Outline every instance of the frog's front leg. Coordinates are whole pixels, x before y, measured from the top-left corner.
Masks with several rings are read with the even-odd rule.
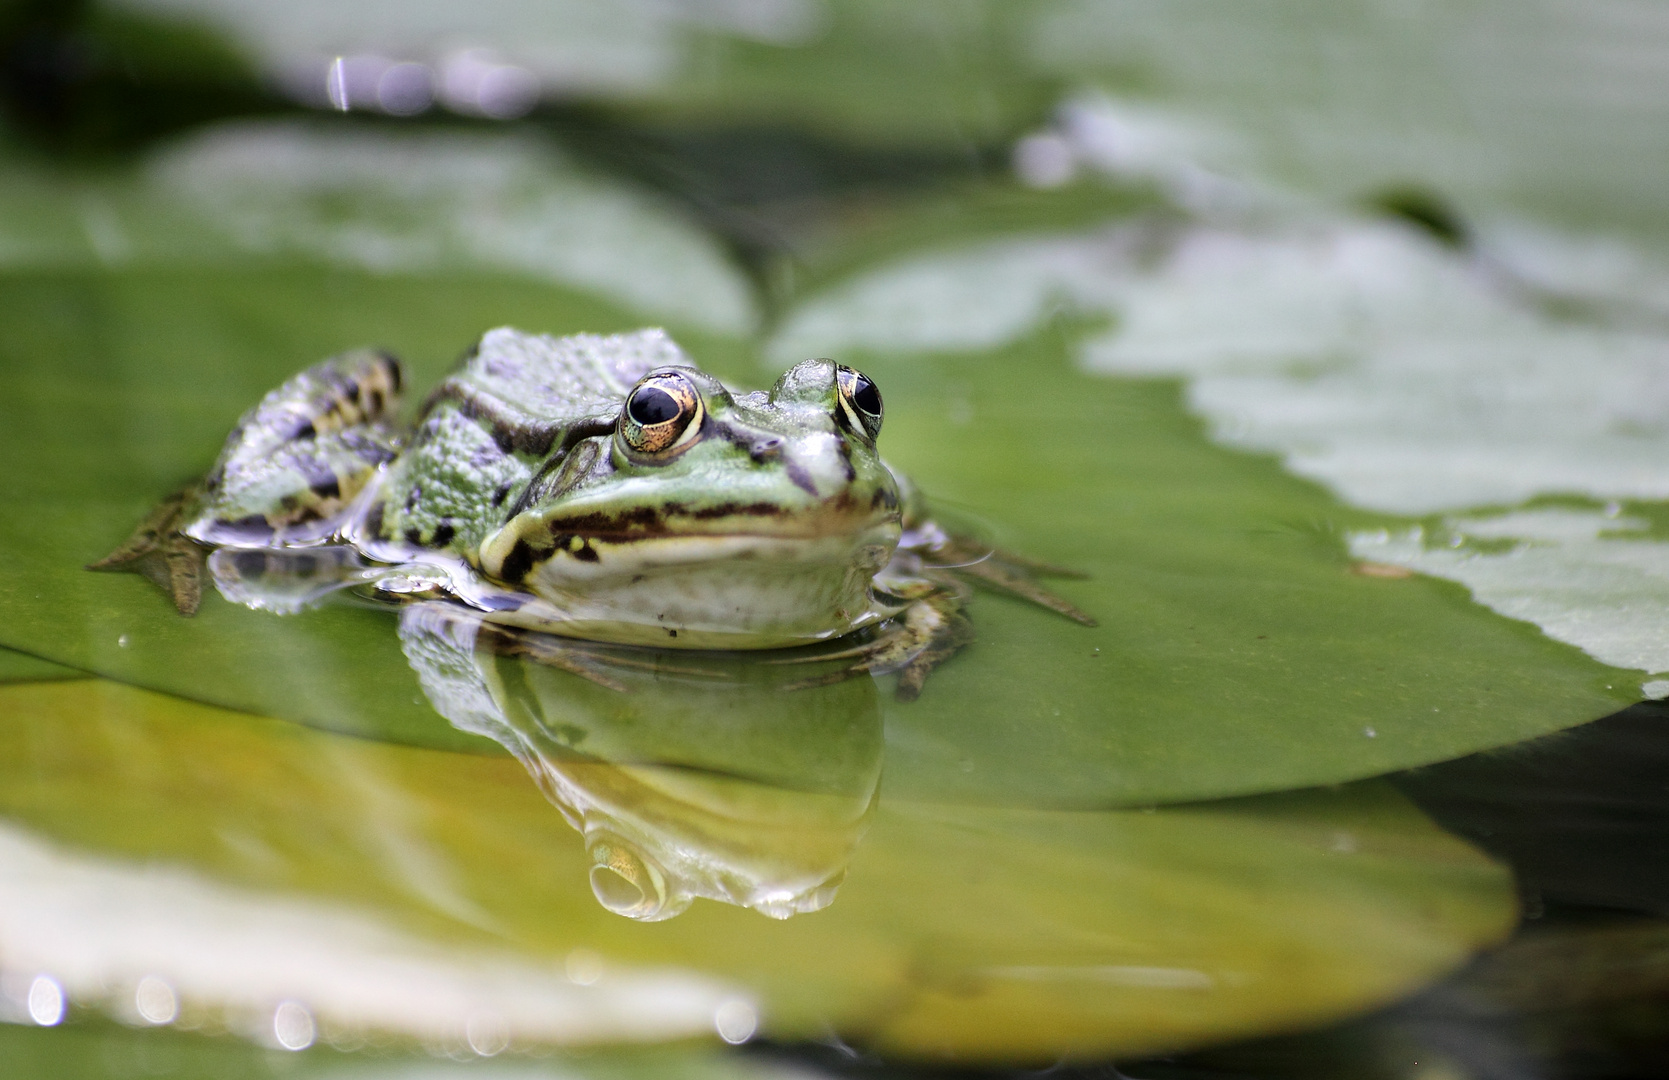
[[[907,657],[897,669],[898,679],[895,694],[900,701],[914,701],[919,695],[930,673],[976,637],[972,625],[962,610],[962,598],[946,592],[937,592],[912,603],[904,614],[896,648],[899,654]],[[885,665],[876,665],[882,670],[895,670]]]
[[[930,673],[976,637],[972,626],[963,611],[968,591],[953,579],[935,583],[924,579],[916,582],[904,610],[883,625],[873,639],[843,650],[775,660],[769,663],[822,663],[848,661],[846,665],[834,671],[790,685],[789,690],[836,682],[860,674],[898,674],[895,696],[903,702],[917,699]]]

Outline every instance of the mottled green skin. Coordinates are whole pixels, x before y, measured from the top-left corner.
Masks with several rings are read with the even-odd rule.
[[[869,441],[839,427],[833,362],[806,361],[785,374],[769,394],[735,395],[700,370],[658,330],[613,336],[534,337],[500,329],[487,334],[474,354],[435,391],[406,451],[390,469],[359,538],[367,548],[402,544],[453,551],[511,585],[547,559],[573,558],[572,537],[611,541],[662,536],[749,533],[809,537],[898,517],[897,485]],[[654,370],[680,369],[700,387],[706,411],[702,436],[671,460],[645,463],[633,456],[615,430],[622,403],[636,381]]]
[[[405,562],[424,549],[460,556],[491,581],[557,604],[561,619],[534,608],[521,621],[543,629],[611,640],[754,648],[838,635],[884,616],[870,592],[870,580],[889,560],[900,536],[898,488],[867,434],[842,423],[834,363],[808,360],[787,372],[770,392],[737,396],[699,369],[660,331],[555,339],[496,329],[460,369],[437,389],[406,450],[389,469],[378,496],[349,535],[362,550],[381,561]],[[620,433],[622,404],[640,378],[663,370],[681,372],[698,390],[703,415],[675,453],[637,454]]]
[[[381,461],[342,460],[341,438],[391,448],[394,438],[378,416],[336,407],[360,372],[340,358],[298,375],[246,417],[210,482],[243,495],[212,500],[187,535],[222,546],[280,548],[295,544],[346,543],[375,564],[409,572],[380,579],[387,589],[450,594],[516,625],[594,639],[691,647],[773,647],[838,636],[897,611],[874,597],[871,580],[891,559],[902,529],[898,486],[840,389],[839,368],[830,360],[803,361],[767,392],[737,395],[696,367],[661,330],[554,338],[499,329],[487,333],[463,364],[433,391],[399,450],[384,449]],[[622,433],[624,404],[640,379],[676,372],[697,415],[674,446],[648,453]],[[306,410],[345,421],[294,435]],[[210,563],[224,592],[231,587],[225,558]],[[292,533],[299,497],[309,532]],[[245,450],[262,441],[273,444],[259,460]],[[341,489],[328,505],[320,493]]]
[[[767,391],[738,395],[699,369],[658,329],[613,336],[547,337],[493,330],[427,400],[409,431],[393,425],[402,376],[396,360],[370,351],[343,354],[296,375],[243,416],[205,480],[164,500],[121,546],[89,569],[142,572],[168,591],[182,615],[196,612],[207,579],[228,601],[274,612],[298,612],[345,588],[390,601],[451,600],[490,623],[593,641],[701,649],[763,649],[826,641],[879,623],[878,633],[811,658],[845,664],[834,676],[897,672],[897,696],[913,699],[929,673],[974,637],[964,611],[972,581],[1017,596],[1090,626],[1095,621],[1034,579],[1071,574],[945,530],[877,454],[883,410],[878,389],[860,373],[828,360],[804,360]],[[617,681],[535,635],[512,638],[526,654],[611,686]]]
[[[398,451],[398,434],[390,422],[400,402],[402,379],[399,363],[390,356],[370,350],[356,350],[317,364],[272,392],[241,418],[230,434],[215,467],[186,501],[180,532],[205,544],[287,544],[316,542],[333,536],[342,516]]]

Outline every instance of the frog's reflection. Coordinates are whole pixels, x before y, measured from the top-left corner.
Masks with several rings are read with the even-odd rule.
[[[830,904],[876,802],[882,759],[880,712],[874,682],[864,677],[822,683],[803,666],[774,664],[757,657],[608,647],[506,629],[453,602],[431,601],[405,607],[400,622],[401,643],[433,706],[456,727],[490,737],[519,757],[546,795],[585,838],[593,892],[606,908],[633,919],[659,920],[678,915],[698,896],[743,906],[780,919]]]

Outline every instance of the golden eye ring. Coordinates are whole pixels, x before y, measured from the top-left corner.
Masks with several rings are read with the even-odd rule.
[[[848,429],[864,435],[871,441],[877,440],[884,417],[884,405],[878,388],[875,383],[862,373],[846,365],[836,365],[839,410],[836,417],[844,420]]]
[[[703,400],[698,390],[688,378],[676,371],[649,374],[638,383],[627,397],[619,422],[620,436],[626,447],[636,454],[653,457],[666,457],[690,444],[699,434],[704,414]]]

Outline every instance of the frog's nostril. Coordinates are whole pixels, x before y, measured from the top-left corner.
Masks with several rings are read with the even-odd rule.
[[[780,456],[784,439],[780,437],[772,437],[757,440],[751,444],[749,448],[750,456],[756,461],[762,461],[774,459]]]

